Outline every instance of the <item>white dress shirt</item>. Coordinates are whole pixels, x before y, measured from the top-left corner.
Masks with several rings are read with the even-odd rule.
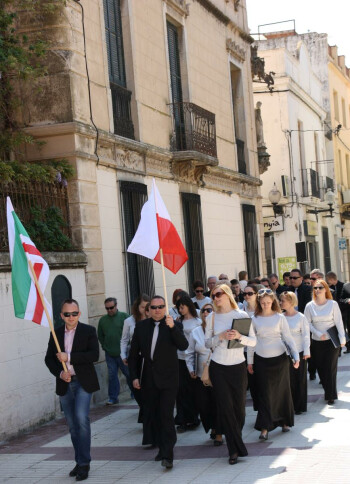
[[[211,354],[211,350],[205,347],[205,334],[202,327],[198,326],[191,332],[189,342],[189,346],[186,351],[186,361],[187,367],[190,373],[195,371],[197,377],[201,377],[203,372],[203,364],[207,361],[210,354]]]
[[[213,350],[212,360],[221,365],[229,366],[239,364],[245,361],[243,347],[228,349],[228,339],[220,340],[219,335],[221,333],[232,328],[232,323],[233,319],[239,319],[248,318],[248,314],[243,311],[238,309],[225,313],[215,313],[214,322],[214,331],[212,328],[212,321],[213,313],[209,314],[206,319],[205,346]],[[241,344],[247,346],[254,347],[256,343],[256,338],[251,324],[248,336],[241,335]]]
[[[310,330],[312,334],[312,339],[316,341],[321,341],[321,336],[326,333],[326,340],[331,339],[326,331],[335,325],[338,331],[339,339],[341,344],[345,344],[346,341],[343,323],[341,313],[337,302],[333,300],[328,300],[325,304],[319,305],[312,301],[307,304],[305,308],[304,314],[310,326]]]
[[[276,357],[281,355],[286,352],[286,348],[282,340],[284,340],[289,346],[292,352],[292,355],[295,361],[299,361],[299,353],[291,333],[286,319],[284,315],[279,313],[276,313],[270,316],[252,316],[252,323],[257,339],[257,343],[255,348],[248,347],[247,360],[249,365],[254,363],[254,353],[264,358]]]
[[[293,338],[297,348],[298,352],[303,352],[303,355],[310,355],[310,330],[308,322],[305,316],[302,313],[298,312],[294,316],[289,316],[285,315]]]
[[[188,342],[189,342],[191,332],[196,328],[201,325],[201,320],[198,318],[193,318],[189,319],[186,319],[182,320],[182,322],[184,334]],[[187,350],[182,351],[178,350],[177,352],[178,356],[178,359],[182,360],[186,360],[186,358]]]
[[[136,323],[134,318],[135,317],[131,316],[124,320],[124,322],[122,334],[120,345],[121,349],[121,358],[123,359],[127,359],[129,352],[131,340],[132,339]]]

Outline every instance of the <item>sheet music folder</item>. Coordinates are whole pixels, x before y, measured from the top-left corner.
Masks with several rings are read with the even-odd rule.
[[[238,331],[241,335],[248,336],[251,324],[251,318],[244,318],[240,319],[233,319],[231,329]],[[228,343],[227,348],[229,349],[240,348],[246,346],[242,344],[237,340],[229,340]]]
[[[341,345],[338,333],[336,326],[332,326],[331,328],[327,329],[327,332],[335,348],[339,348]]]

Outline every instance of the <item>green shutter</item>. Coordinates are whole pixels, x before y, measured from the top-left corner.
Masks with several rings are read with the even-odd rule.
[[[108,69],[110,82],[126,87],[126,82],[125,67],[122,28],[122,24],[120,4],[120,0],[103,0],[104,8],[105,27],[108,61]]]

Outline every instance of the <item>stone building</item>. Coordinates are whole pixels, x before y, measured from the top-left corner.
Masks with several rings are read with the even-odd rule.
[[[247,269],[251,277],[265,273],[259,173],[250,62],[250,47],[252,40],[248,32],[245,0],[98,0],[69,1],[62,10],[45,22],[45,34],[53,43],[48,62],[49,75],[42,81],[41,90],[32,93],[31,102],[23,107],[23,117],[29,133],[45,143],[40,149],[29,147],[27,153],[28,160],[68,159],[75,168],[75,177],[68,185],[69,208],[73,242],[82,259],[78,268],[63,260],[51,276],[64,275],[71,283],[73,296],[81,300],[83,311],[82,321],[96,326],[104,310],[104,297],[116,296],[119,309],[129,311],[133,300],[141,292],[162,293],[161,266],[138,256],[126,253],[126,249],[135,232],[153,176],[189,256],[189,261],[176,275],[166,272],[169,300],[175,288],[191,289],[192,280],[224,272],[235,278],[241,269]],[[35,348],[35,367],[40,367],[40,373],[32,372],[26,383],[34,388],[40,378],[40,402],[33,396],[26,395],[26,409],[13,410],[13,397],[2,384],[1,389],[7,395],[1,406],[1,434],[13,432],[49,416],[57,409],[53,380],[44,367],[42,361],[48,335],[42,328],[33,328],[29,323],[16,320],[12,317],[9,272],[0,274],[7,289],[3,293],[6,314],[13,333],[25,328],[30,340],[40,332],[42,340]],[[24,15],[21,27],[33,31],[44,28],[44,24],[30,24]],[[101,382],[106,381],[104,355],[97,366]],[[13,394],[24,395],[26,390],[13,377]],[[1,373],[18,371],[3,362]],[[5,335],[6,344],[13,350],[15,343]],[[105,398],[106,390],[104,385],[96,400]],[[23,361],[20,351],[13,362]],[[36,413],[31,412],[35,399]],[[11,420],[11,430],[5,421]]]

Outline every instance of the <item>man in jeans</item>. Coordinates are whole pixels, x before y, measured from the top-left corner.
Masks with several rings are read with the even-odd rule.
[[[117,309],[117,300],[111,297],[106,299],[104,303],[107,313],[108,314],[100,318],[98,326],[98,338],[105,353],[109,379],[108,394],[109,398],[106,404],[109,405],[114,405],[118,403],[118,398],[120,390],[120,384],[118,376],[119,367],[126,378],[129,387],[132,393],[133,389],[130,381],[128,367],[124,364],[120,355],[120,344],[124,322],[129,316],[127,313],[122,312]]]
[[[72,299],[68,299],[63,302],[61,309],[61,317],[66,324],[55,331],[62,352],[58,352],[51,333],[45,360],[46,364],[50,371],[56,378],[56,392],[60,398],[60,402],[68,424],[72,442],[75,452],[76,465],[68,475],[75,477],[78,482],[88,478],[91,458],[90,454],[91,442],[91,435],[89,413],[92,393],[100,389],[94,365],[99,359],[99,346],[95,328],[79,322],[80,312],[78,302]],[[67,371],[63,370],[62,361],[66,364]]]

